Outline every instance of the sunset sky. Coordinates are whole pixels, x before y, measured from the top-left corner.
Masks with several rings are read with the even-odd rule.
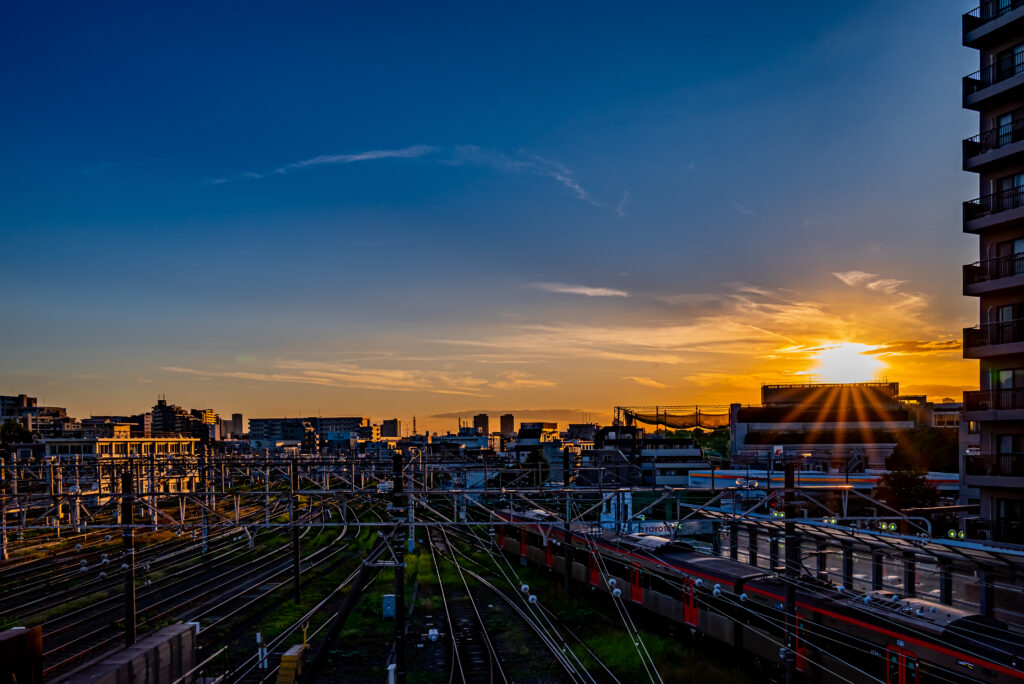
[[[0,49],[5,106],[0,109],[0,259],[5,287],[0,343],[0,394],[28,393],[80,416],[143,411],[162,393],[173,403],[258,416],[317,414],[417,417],[421,427],[454,428],[454,414],[487,411],[566,420],[585,411],[604,421],[615,405],[757,402],[762,382],[841,379],[844,372],[899,381],[903,391],[943,399],[977,386],[977,364],[960,359],[961,329],[978,319],[971,301],[961,295],[961,265],[977,259],[976,239],[961,234],[961,202],[979,193],[960,165],[961,140],[978,127],[960,107],[960,77],[978,68],[960,41],[960,13],[973,5],[923,1],[842,3],[655,3],[277,4],[173,3],[160,6],[12,3],[2,9]]]

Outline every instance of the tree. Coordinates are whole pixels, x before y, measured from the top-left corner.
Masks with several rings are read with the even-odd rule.
[[[0,427],[0,448],[5,448],[11,444],[32,442],[32,432],[27,429],[19,423],[12,420],[7,420]]]
[[[890,470],[958,472],[959,442],[958,431],[945,428],[927,427],[915,429],[897,436],[897,445],[886,462],[886,467]]]
[[[920,470],[894,470],[882,476],[874,492],[874,498],[884,502],[893,508],[900,510],[909,508],[928,507],[934,506],[938,503],[939,495],[937,487],[932,483],[927,481],[925,472]]]

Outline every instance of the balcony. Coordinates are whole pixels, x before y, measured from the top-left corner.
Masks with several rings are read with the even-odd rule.
[[[979,233],[989,229],[1005,227],[1015,222],[1024,220],[1024,186],[1020,186],[971,200],[963,203],[963,231],[969,233]]]
[[[986,172],[1016,161],[1015,157],[1024,152],[1024,111],[1017,110],[1014,114],[1013,123],[994,128],[967,139],[963,140],[963,170],[974,172]]]
[[[1024,477],[1024,454],[999,454],[997,455],[977,455],[965,457],[965,475],[972,476]]]
[[[978,296],[994,292],[1016,288],[1024,288],[1024,254],[1017,254],[1009,256],[986,260],[963,266],[963,295],[968,296]]]
[[[997,106],[1019,97],[1018,87],[1024,84],[1024,55],[1016,54],[983,68],[976,72],[962,78],[963,108],[977,111]]]
[[[1024,389],[1000,389],[998,390],[985,390],[964,392],[964,420],[975,421],[1010,421],[1019,420],[1024,421]]]
[[[1009,355],[1024,355],[1024,320],[1018,319],[1010,321],[991,323],[964,329],[964,358],[973,359],[988,358]]]
[[[964,480],[967,487],[1024,487],[1024,454],[998,454],[996,455],[970,455],[965,457],[964,471]]]
[[[1019,31],[1017,24],[1024,16],[1024,0],[989,0],[962,16],[962,28],[963,46],[977,48],[1000,41],[1010,34]]]

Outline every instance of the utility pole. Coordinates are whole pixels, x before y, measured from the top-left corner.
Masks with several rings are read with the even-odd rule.
[[[298,509],[298,468],[295,455],[290,461],[290,491],[289,504],[292,539],[292,556],[294,595],[295,604],[301,603],[300,553],[299,536],[299,528],[297,519]]]
[[[563,483],[565,490],[565,509],[562,550],[563,560],[563,588],[566,600],[569,598],[571,589],[571,545],[570,541],[571,527],[570,505],[571,497],[568,489],[571,477],[569,450],[566,446],[563,450]],[[499,548],[499,552],[504,551]]]
[[[205,504],[208,500],[206,493],[208,489],[207,468],[207,451],[205,446],[200,459],[200,494],[198,498],[200,502],[202,537],[202,553],[205,554],[208,549],[208,529],[207,514]],[[205,497],[207,501],[203,501]]]
[[[125,632],[125,646],[129,647],[135,644],[136,638],[135,568],[134,547],[134,535],[133,484],[130,464],[126,464],[125,469],[122,474],[122,497],[121,504],[122,532],[124,563]]]
[[[393,474],[392,500],[393,514],[395,522],[395,538],[392,544],[395,555],[394,590],[395,596],[395,646],[396,684],[405,684],[406,672],[405,635],[405,595],[404,572],[404,550],[400,532],[402,517],[402,510],[405,497],[403,484],[403,454],[399,451],[395,451],[392,458]]]
[[[785,542],[785,620],[786,632],[785,655],[785,684],[792,684],[795,676],[795,649],[798,629],[796,613],[796,583],[799,577],[798,569],[800,562],[799,543],[796,536],[794,495],[795,483],[795,462],[791,459],[785,462],[784,514],[785,518],[784,528]]]
[[[0,546],[3,546],[0,550],[0,560],[8,561],[8,545],[6,521],[7,511],[7,496],[6,463],[4,458],[0,456],[0,496],[4,502],[0,506],[0,526],[2,526],[2,530],[0,530]]]

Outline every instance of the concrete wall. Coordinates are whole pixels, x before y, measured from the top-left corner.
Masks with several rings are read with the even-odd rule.
[[[78,684],[172,684],[196,666],[196,634],[193,625],[179,623],[167,627],[138,641],[134,646],[126,648],[85,666],[56,681]],[[187,678],[184,684],[190,684],[191,679]]]

